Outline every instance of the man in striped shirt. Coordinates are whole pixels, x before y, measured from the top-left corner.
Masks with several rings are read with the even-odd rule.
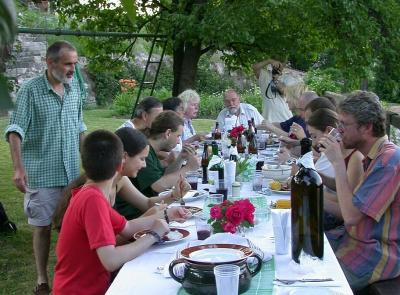
[[[357,148],[365,157],[363,161],[365,173],[360,183],[351,191],[348,181],[343,157],[340,151],[340,145],[334,138],[327,136],[320,141],[326,148],[321,149],[332,163],[335,170],[337,195],[340,209],[344,222],[344,226],[326,233],[347,278],[353,290],[358,290],[376,281],[394,278],[400,275],[400,249],[399,245],[400,223],[400,148],[388,141],[385,131],[385,114],[376,95],[370,92],[356,91],[351,94],[339,106],[340,131],[342,135],[342,142],[345,148]]]
[[[24,195],[24,209],[28,219],[28,223],[33,226],[33,244],[37,273],[37,285],[34,290],[34,294],[49,294],[50,290],[48,285],[47,262],[49,253],[51,226],[51,220],[63,188],[79,175],[80,162],[79,157],[79,148],[83,133],[86,129],[82,116],[82,96],[78,82],[74,77],[75,66],[78,60],[77,51],[72,45],[64,41],[58,41],[49,47],[46,54],[47,71],[42,75],[25,83],[18,92],[16,106],[5,132],[6,137],[9,142],[14,168],[14,181],[16,186]]]

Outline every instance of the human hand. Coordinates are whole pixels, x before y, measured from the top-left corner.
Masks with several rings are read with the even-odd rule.
[[[169,220],[174,221],[180,222],[180,223],[184,222],[189,218],[192,216],[191,212],[187,209],[183,207],[178,207],[178,206],[176,207],[172,207],[167,209],[167,212]]]
[[[24,168],[18,168],[20,169],[16,169],[14,175],[13,179],[14,183],[18,190],[22,192],[22,193],[26,193],[27,185],[26,187],[27,181],[27,176]]]
[[[197,153],[194,145],[188,144],[187,144],[183,145],[183,146],[179,156],[183,159],[187,159],[190,155],[197,155]]]
[[[170,230],[168,225],[166,221],[163,219],[155,219],[150,229],[151,230],[157,233],[161,238],[167,234]]]
[[[344,163],[343,155],[341,149],[341,145],[334,136],[328,134],[321,137],[318,143],[319,143],[319,149],[321,153],[323,152],[331,163],[334,164]]]
[[[186,166],[187,167],[189,171],[196,171],[200,166],[200,160],[197,156],[196,154],[190,154],[187,159]]]
[[[176,201],[182,198],[191,188],[190,184],[187,181],[182,175],[180,175],[174,187],[172,194]]]
[[[300,140],[307,137],[304,130],[302,126],[296,123],[292,123],[291,128],[290,126],[290,131],[289,133],[296,135],[297,139]]]

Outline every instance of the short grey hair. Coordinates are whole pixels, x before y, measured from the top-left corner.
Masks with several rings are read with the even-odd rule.
[[[60,59],[62,50],[72,51],[77,52],[76,48],[73,45],[66,41],[56,41],[56,42],[49,46],[46,53],[46,59],[50,59],[57,63],[59,59]]]
[[[381,137],[385,135],[386,121],[386,116],[384,111],[379,101],[379,97],[373,92],[363,91],[357,90],[347,95],[346,99],[339,104],[338,108],[339,112],[341,112],[352,115],[355,118],[358,125],[366,125],[372,122],[373,130],[373,136],[377,137]]]
[[[178,96],[182,101],[182,103],[184,111],[186,111],[187,107],[190,102],[198,103],[200,102],[200,98],[199,94],[195,91],[191,89],[189,89],[184,91],[180,94]]]

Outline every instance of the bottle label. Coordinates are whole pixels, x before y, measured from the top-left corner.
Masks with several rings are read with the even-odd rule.
[[[299,159],[298,159],[296,163],[298,166],[302,166],[306,168],[314,169],[315,171],[315,166],[314,164],[312,151],[309,152],[305,154]]]

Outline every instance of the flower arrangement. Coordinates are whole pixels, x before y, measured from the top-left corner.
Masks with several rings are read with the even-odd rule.
[[[222,232],[226,232],[235,233],[239,230],[243,228],[249,228],[254,226],[254,216],[255,208],[253,204],[247,199],[241,199],[233,202],[226,199],[223,203],[215,205],[210,209],[210,218],[208,221],[212,226],[215,233]]]
[[[237,126],[233,128],[232,129],[229,133],[228,137],[231,139],[237,139],[239,135],[242,135],[245,131],[245,127],[242,125],[238,126]]]

